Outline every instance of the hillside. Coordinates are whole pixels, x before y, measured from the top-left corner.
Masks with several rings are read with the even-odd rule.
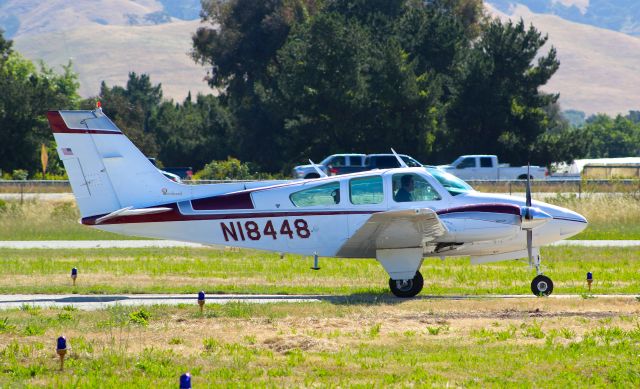
[[[611,114],[624,113],[631,109],[640,109],[640,74],[637,67],[640,62],[640,38],[609,30],[572,22],[553,15],[532,13],[527,7],[519,6],[511,9],[511,13],[508,15],[488,6],[489,13],[505,20],[509,18],[516,20],[522,18],[527,23],[531,23],[539,30],[548,34],[550,43],[557,48],[561,66],[544,90],[550,92],[559,92],[562,109],[576,109],[590,113],[602,112]]]
[[[204,68],[194,63],[188,55],[191,45],[191,34],[196,31],[199,21],[195,21],[177,21],[165,24],[141,26],[91,25],[84,28],[38,34],[24,34],[14,39],[16,49],[30,59],[42,59],[50,66],[65,65],[70,58],[73,62],[75,71],[80,75],[80,94],[84,97],[97,95],[102,79],[109,85],[125,85],[129,71],[149,74],[153,83],[161,83],[165,98],[184,99],[189,91],[208,93],[212,91],[202,79],[206,73]]]
[[[520,4],[526,6],[533,12],[540,14],[549,14],[559,16],[566,20],[625,33],[631,35],[640,36],[640,1],[636,0],[488,0],[487,2],[503,12],[510,13],[512,8]]]

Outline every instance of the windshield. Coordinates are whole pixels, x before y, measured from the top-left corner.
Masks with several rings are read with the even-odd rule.
[[[461,194],[467,193],[474,190],[471,186],[464,181],[453,175],[436,168],[427,168],[427,170],[436,180],[440,182],[449,193],[454,196]]]

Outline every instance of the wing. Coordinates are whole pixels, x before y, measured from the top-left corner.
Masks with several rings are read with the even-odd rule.
[[[445,233],[446,229],[434,211],[428,208],[420,208],[418,209],[406,209],[382,212],[373,214],[345,243],[340,249],[336,256],[351,258],[358,257],[371,258],[376,256],[376,249],[422,248],[426,252],[431,241]]]

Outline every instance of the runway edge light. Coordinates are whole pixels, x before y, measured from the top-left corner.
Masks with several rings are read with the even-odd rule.
[[[202,315],[204,305],[205,303],[205,293],[204,291],[200,291],[198,294],[198,304],[200,308],[200,312]]]
[[[71,278],[73,282],[73,286],[77,285],[76,284],[76,281],[78,273],[78,271],[76,267],[73,267],[71,271]]]
[[[192,388],[191,383],[191,376],[189,372],[186,373],[180,376],[180,389],[190,389]]]
[[[592,272],[587,272],[586,278],[588,286],[589,292],[591,292],[591,287],[593,280],[593,276]]]
[[[61,336],[57,338],[57,344],[56,351],[60,359],[60,370],[64,370],[64,361],[67,351],[67,342],[65,336]]]

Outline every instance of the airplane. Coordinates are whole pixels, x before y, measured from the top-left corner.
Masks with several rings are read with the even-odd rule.
[[[94,110],[67,110],[49,111],[47,115],[80,212],[82,225],[121,234],[229,246],[319,257],[360,258],[376,258],[388,274],[390,291],[397,297],[405,298],[417,295],[423,289],[424,279],[419,270],[425,257],[447,257],[470,256],[472,263],[477,264],[527,258],[536,275],[531,284],[532,294],[546,297],[553,292],[553,281],[541,271],[540,247],[576,235],[587,227],[587,221],[582,215],[567,209],[531,199],[531,187],[527,180],[526,198],[478,192],[459,178],[433,167],[407,167],[398,156],[401,168],[377,170],[306,180],[189,185],[167,179],[98,107]]]

